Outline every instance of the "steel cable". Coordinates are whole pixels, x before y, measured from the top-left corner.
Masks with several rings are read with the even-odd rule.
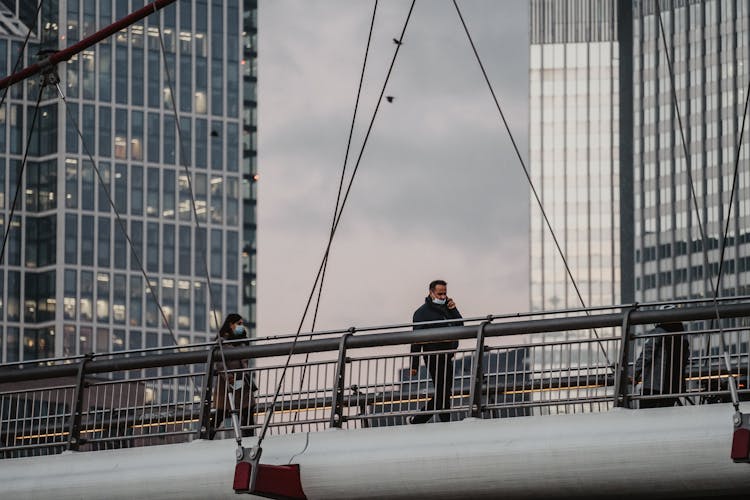
[[[286,373],[299,338],[303,323],[310,306],[326,260],[330,252],[332,240],[340,223],[352,186],[371,132],[396,60],[402,44],[398,43],[396,47],[384,82],[381,90],[361,147],[337,216],[321,263],[319,267],[300,322],[280,376],[279,381],[256,444],[255,449],[259,450],[267,432],[268,427],[285,378]],[[403,41],[416,1],[412,0],[405,22],[398,40]]]
[[[659,0],[656,0],[657,11],[661,37],[663,44],[670,79],[672,99],[678,123],[688,179],[690,184],[691,193],[702,243],[704,265],[707,270],[706,283],[713,288],[713,283],[710,277],[710,268],[708,260],[707,237],[700,215],[699,209],[690,160],[690,156],[686,140],[677,96],[675,79],[671,60],[668,49]]]
[[[0,249],[0,264],[3,260],[8,236],[12,222],[12,218],[15,210],[15,206],[22,184],[22,173],[25,166],[26,159],[28,152],[28,143],[25,151],[21,171],[17,180],[16,192],[14,198],[7,229],[4,234],[2,246]],[[36,26],[41,8],[44,0],[40,0],[38,3],[33,23],[29,28],[23,42],[11,74],[15,73],[21,63],[32,32]],[[3,109],[7,96],[10,91],[10,85],[4,89],[0,104],[0,110]],[[36,106],[38,106],[41,100],[41,91],[44,86],[40,85],[40,91]],[[33,118],[36,119],[36,110]],[[30,131],[29,137],[32,135]]]
[[[164,42],[160,15],[158,23],[158,31],[161,53],[164,63],[165,76],[169,91],[177,133],[180,157],[179,162],[184,169],[187,181],[193,215],[198,232],[199,234],[202,228],[199,220],[192,182],[192,178],[186,158],[182,129],[180,122],[173,83],[167,57],[166,47]],[[229,383],[230,379],[221,335],[217,333],[216,340],[223,368],[223,376],[225,381],[226,397],[230,405],[236,442],[241,443],[241,433],[238,427],[240,421],[234,421],[237,416],[234,406],[234,397],[236,389],[234,385]],[[217,312],[209,270],[207,251],[203,258],[205,276],[207,283],[209,298],[209,303],[215,324],[218,329],[220,324]],[[158,13],[155,5],[153,13]],[[206,230],[206,240],[208,240],[208,231]],[[253,390],[249,386],[247,390]]]
[[[487,73],[472,37],[456,0],[452,0],[458,15],[473,52],[500,116],[512,145],[538,206],[546,225],[550,232],[554,243],[563,262],[567,274],[571,281],[580,302],[585,309],[587,307],[559,242],[548,217],[540,197],[534,185],[516,142]],[[605,348],[599,341],[598,343],[599,347],[610,369],[614,369],[614,365],[610,361]],[[600,339],[598,332],[592,328],[595,338]]]
[[[362,90],[374,25],[378,3],[378,0],[375,0],[362,67],[360,77],[347,143],[346,147],[341,175],[339,181],[337,196],[333,213],[329,238],[329,244],[332,243],[336,221],[338,214],[350,150]],[[315,307],[310,332],[310,339],[312,339],[318,314],[329,258],[329,254],[326,254],[320,279]],[[305,354],[305,366],[303,366],[300,381],[300,391],[306,375],[307,366],[306,364],[309,359],[309,354]],[[294,417],[296,421],[299,414],[295,412]]]
[[[735,163],[733,171],[733,180],[726,215],[726,220],[721,243],[718,272],[715,285],[712,278],[712,267],[709,263],[708,258],[707,238],[701,220],[690,163],[690,158],[678,104],[674,72],[668,48],[660,3],[660,1],[656,0],[657,11],[661,37],[669,72],[673,101],[678,121],[688,176],[702,243],[702,249],[707,282],[713,289],[713,303],[716,315],[715,321],[719,331],[720,346],[724,354],[727,370],[731,372],[727,358],[727,351],[721,319],[718,308],[718,299],[720,290],[727,239],[731,217],[732,206],[736,190],[738,175],[739,161],[748,109],[750,102],[750,80],[748,83],[742,121],[735,151]],[[733,377],[729,377],[728,381],[735,409],[739,409]]]
[[[31,34],[35,27],[38,20],[40,11],[44,0],[40,0],[37,7],[33,23],[30,27],[25,37],[15,63],[13,69],[10,74],[14,74],[17,72],[21,62],[23,60],[23,56]],[[0,101],[0,110],[5,103],[6,98],[10,90],[10,85],[4,88],[4,92]]]
[[[185,150],[183,137],[182,128],[180,123],[173,82],[169,68],[166,49],[161,26],[161,20],[159,20],[158,27],[158,31],[161,53],[164,63],[165,78],[169,89],[170,99],[173,111],[178,139],[180,158],[179,163],[184,169],[187,180],[193,214],[195,218],[195,223],[198,230],[202,229],[199,219],[190,170],[188,164],[185,160],[188,157]],[[209,295],[209,299],[214,318],[215,325],[220,325],[217,315],[215,306],[216,302],[213,299],[213,287],[211,283],[207,255],[204,253],[204,271],[208,286]],[[157,13],[156,8],[154,5],[154,13]]]
[[[151,284],[142,262],[127,230],[125,222],[122,218],[102,176],[94,158],[93,157],[83,138],[82,132],[76,119],[70,109],[69,104],[58,83],[57,88],[58,92],[65,105],[67,114],[77,133],[81,141],[82,148],[90,161],[100,183],[100,186],[114,212],[116,220],[128,243],[133,256],[145,281],[149,291],[159,310],[163,321],[176,345],[178,345],[176,336],[167,318],[163,308]]]
[[[30,125],[22,161],[18,174],[18,178],[16,184],[16,188],[8,219],[7,227],[4,233],[2,246],[0,249],[0,263],[2,263],[5,255],[9,234],[13,225],[13,219],[23,183],[23,177],[28,158],[32,135],[33,135],[39,108],[45,86],[40,83],[39,90]],[[19,239],[21,237],[19,232]]]

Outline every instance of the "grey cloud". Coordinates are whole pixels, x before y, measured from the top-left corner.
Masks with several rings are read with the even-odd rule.
[[[382,103],[334,246],[320,320],[329,327],[407,320],[427,281],[440,272],[461,295],[468,312],[478,314],[526,309],[527,297],[523,290],[528,278],[528,186],[450,2],[418,2],[386,94],[396,95],[394,103]],[[263,330],[289,329],[298,319],[282,312],[299,306],[300,314],[324,248],[339,177],[372,6],[371,2],[282,2],[261,2],[260,18],[259,101],[259,320]],[[459,1],[525,161],[527,154],[528,5],[524,2]],[[351,158],[353,164],[387,69],[409,2],[381,2]],[[381,283],[376,292],[356,293],[371,283]],[[384,307],[372,309],[373,300]]]

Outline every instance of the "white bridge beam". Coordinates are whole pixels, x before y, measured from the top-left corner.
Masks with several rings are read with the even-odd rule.
[[[641,498],[728,496],[750,497],[750,465],[730,460],[733,408],[728,404],[639,410],[619,409],[602,413],[500,419],[293,434],[268,437],[263,443],[263,464],[300,464],[303,489],[309,499],[390,498],[588,498],[631,496]],[[0,461],[0,497],[22,499],[136,498],[163,499],[237,498],[232,489],[235,456],[233,439],[93,452],[67,452],[61,455]],[[750,413],[750,404],[745,404],[742,411]],[[246,448],[254,442],[245,438]]]

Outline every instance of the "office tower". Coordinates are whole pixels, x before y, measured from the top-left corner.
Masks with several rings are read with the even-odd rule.
[[[621,131],[620,96],[627,88],[621,88],[621,55],[629,46],[618,41],[621,28],[617,20],[626,19],[619,11],[620,3],[607,0],[532,0],[530,7],[530,172],[533,184],[554,233],[553,237],[534,195],[530,195],[530,306],[533,311],[546,311],[617,304],[631,293],[628,277],[632,275],[632,260],[622,253],[628,251],[628,217],[632,185],[627,175],[629,157],[621,155]],[[610,337],[611,329],[597,330],[565,332],[530,339],[537,344],[529,349],[529,363],[535,372],[553,375],[563,366],[579,367],[582,380],[611,374],[615,343],[596,341],[582,345],[574,339]],[[606,390],[585,384],[556,393],[534,392],[532,400],[588,396],[592,402],[570,406],[548,406],[543,412],[589,411],[608,405]],[[563,260],[554,237],[565,255]]]
[[[738,185],[730,215],[729,201],[737,155],[737,147],[747,93],[749,56],[748,39],[749,5],[745,2],[732,0],[675,1],[645,1],[635,3],[633,32],[634,76],[635,231],[635,262],[636,297],[641,300],[712,297],[718,273],[724,227],[729,217],[729,230],[720,292],[722,296],[747,294],[750,275],[750,211],[747,124],[740,154]],[[706,239],[702,239],[699,225],[703,227]],[[666,41],[666,52],[661,31],[662,25]],[[675,108],[675,95],[679,110]]]
[[[619,52],[616,3],[609,0],[533,0],[530,5],[530,171],[532,180],[586,306],[617,304],[621,301],[621,233],[619,136]],[[530,306],[532,310],[552,310],[581,307],[581,303],[533,194],[530,201],[530,275]]]
[[[53,86],[45,87],[31,137],[28,160],[21,176],[20,171],[40,87],[38,77],[12,87],[0,115],[0,211],[3,229],[11,227],[0,274],[0,319],[3,362],[172,345],[211,340],[226,313],[240,311],[254,327],[255,289],[255,214],[256,2],[252,0],[197,0],[176,2],[56,67],[69,112]],[[43,3],[40,18],[34,23],[36,4],[25,0],[1,0],[5,15],[0,23],[0,71],[10,75],[29,26],[34,30],[20,67],[35,62],[39,51],[63,49],[145,5],[143,0],[74,0]],[[9,215],[19,178],[22,182],[13,218]],[[190,186],[194,192],[197,220],[193,212]],[[76,122],[84,137],[78,137]]]

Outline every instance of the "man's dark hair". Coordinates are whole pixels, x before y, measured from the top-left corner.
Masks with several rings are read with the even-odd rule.
[[[430,291],[434,291],[437,285],[447,286],[447,282],[443,280],[439,279],[435,280],[433,280],[429,285],[429,289]]]

